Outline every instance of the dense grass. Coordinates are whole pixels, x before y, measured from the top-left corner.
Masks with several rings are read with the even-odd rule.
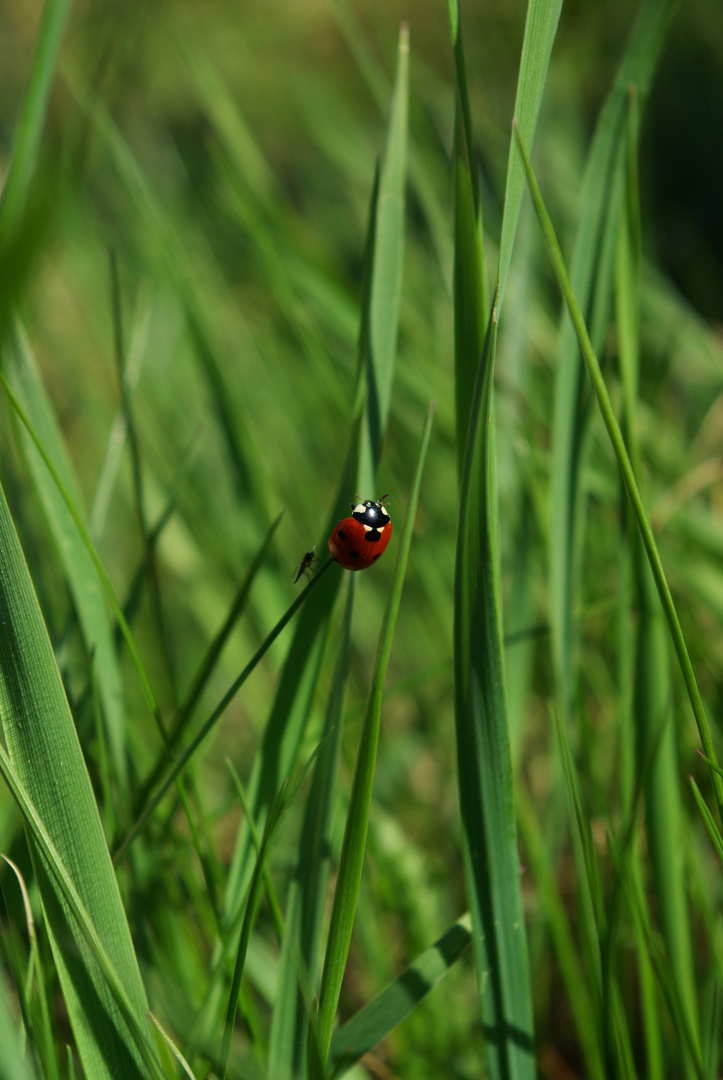
[[[0,1077],[415,1077],[714,1077],[719,1075],[721,774],[716,770],[723,600],[719,395],[723,347],[711,310],[711,280],[723,281],[713,224],[707,249],[690,233],[706,278],[668,242],[656,77],[669,101],[687,48],[713,51],[721,13],[646,0],[634,18],[627,5],[563,9],[553,0],[470,11],[448,4],[311,7],[96,5],[85,10],[49,0],[41,20],[17,3],[1,14],[0,133],[4,183],[0,211],[0,710],[4,734],[0,825]],[[395,530],[387,555],[367,573],[349,574],[327,559],[326,538],[357,492],[365,499],[387,493]],[[711,180],[701,151],[690,182],[702,206]],[[312,578],[292,584],[292,570],[317,545]]]

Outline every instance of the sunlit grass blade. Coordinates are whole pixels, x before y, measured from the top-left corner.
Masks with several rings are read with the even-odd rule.
[[[75,1038],[88,1075],[99,1078],[120,1074],[132,1078],[155,1073],[145,1025],[146,1000],[118,888],[109,857],[88,774],[47,633],[5,499],[0,492],[0,620],[4,628],[0,640],[0,712],[10,759],[3,756],[3,773],[33,835],[34,867],[54,956]]]
[[[409,499],[406,518],[402,530],[390,593],[381,630],[363,726],[344,836],[322,973],[317,1020],[311,1025],[310,1070],[312,1077],[323,1077],[326,1069],[333,1026],[349,949],[363,864],[381,717],[383,686],[400,604],[423,468],[431,432],[434,407],[432,402],[427,416],[416,473]]]
[[[278,1080],[288,1080],[304,1073],[306,1064],[308,1026],[312,1010],[313,987],[318,983],[319,944],[325,901],[331,845],[337,771],[343,725],[343,700],[349,660],[349,644],[356,575],[351,574],[332,686],[328,704],[320,749],[305,807],[295,873],[289,888],[286,910],[286,925],[269,1041],[269,1072]]]
[[[586,165],[582,185],[577,229],[570,264],[570,277],[597,350],[601,347],[608,329],[614,258],[623,190],[622,179],[629,86],[636,85],[642,111],[676,0],[646,0],[631,34],[626,51],[600,115]],[[557,361],[553,429],[553,467],[549,542],[551,592],[552,654],[561,708],[568,714],[573,703],[578,644],[572,626],[577,601],[584,527],[580,477],[586,460],[585,443],[590,400],[571,320],[564,316]]]
[[[109,611],[94,563],[63,496],[34,443],[37,439],[52,462],[56,473],[76,508],[81,506],[78,484],[56,419],[43,386],[28,340],[17,321],[6,342],[3,361],[7,378],[33,429],[34,437],[25,427],[20,428],[21,442],[37,495],[44,511],[74,604],[87,652],[92,656],[118,796],[117,811],[127,813],[128,779],[123,695]]]
[[[518,138],[536,211],[542,227],[554,271],[574,325],[580,347],[598,402],[601,413],[624,480],[676,652],[702,743],[708,757],[717,760],[707,718],[686,644],[654,536],[644,507],[628,452],[579,306],[576,299],[553,227],[546,209],[525,148]],[[723,778],[711,771],[712,783],[721,816],[723,817]]]
[[[374,1048],[412,1012],[428,993],[437,987],[469,946],[471,939],[471,919],[466,915],[461,918],[421,955],[391,984],[334,1034],[330,1050],[330,1077],[341,1077],[366,1053]]]

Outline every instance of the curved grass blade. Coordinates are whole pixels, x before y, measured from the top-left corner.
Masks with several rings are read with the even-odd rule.
[[[4,496],[0,488],[0,672],[0,713],[10,760],[3,754],[4,774],[32,832],[31,850],[53,953],[78,1048],[87,1074],[99,1079],[119,1075],[130,1078],[153,1074],[151,1052],[144,1035],[147,1001],[86,767],[47,633]]]
[[[464,915],[428,949],[424,952],[391,984],[333,1035],[330,1052],[331,1063],[330,1076],[334,1079],[343,1075],[367,1052],[374,1049],[390,1032],[394,1030],[441,981],[463,954],[471,942],[471,923],[469,915]]]
[[[373,780],[380,726],[383,688],[411,543],[412,533],[422,474],[431,432],[434,409],[433,401],[427,414],[416,472],[400,541],[391,589],[381,631],[363,726],[339,866],[321,982],[317,1023],[312,1025],[312,1038],[310,1043],[311,1077],[319,1079],[325,1075],[333,1025],[350,944],[364,858]]]
[[[709,725],[676,609],[651,527],[643,505],[632,465],[582,313],[577,301],[552,224],[544,204],[529,158],[522,142],[518,139],[535,208],[541,224],[553,268],[572,320],[582,355],[595,392],[600,410],[624,480],[676,652],[702,743],[707,756],[717,762]],[[723,819],[723,778],[711,769],[711,779],[719,811]]]

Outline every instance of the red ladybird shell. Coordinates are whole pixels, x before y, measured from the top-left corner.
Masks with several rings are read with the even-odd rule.
[[[351,504],[352,516],[339,521],[328,540],[328,548],[331,555],[343,568],[354,571],[366,569],[379,559],[388,545],[392,530],[392,523],[387,510],[381,501],[365,500],[356,504]]]

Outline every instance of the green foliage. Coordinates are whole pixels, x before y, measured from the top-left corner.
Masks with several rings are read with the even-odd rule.
[[[685,98],[665,51],[716,50],[723,14],[695,1],[676,13],[672,0],[598,6],[531,0],[527,7],[420,0],[400,28],[394,5],[267,6],[46,3],[37,26],[13,0],[0,17],[6,62],[0,75],[0,665],[0,1078],[227,1077],[231,1080],[323,1080],[347,1076],[472,1077],[712,1078],[720,1074],[721,771],[716,754],[723,668],[723,556],[720,492],[721,334],[697,314],[691,280],[723,281],[712,218],[699,270],[657,262],[669,217],[656,206],[667,171],[651,145],[661,101]],[[349,574],[327,557],[326,538],[351,501],[387,493],[394,526],[388,554],[368,572]],[[291,583],[293,566],[314,549],[311,579]],[[702,171],[686,184],[696,193],[718,183]]]

